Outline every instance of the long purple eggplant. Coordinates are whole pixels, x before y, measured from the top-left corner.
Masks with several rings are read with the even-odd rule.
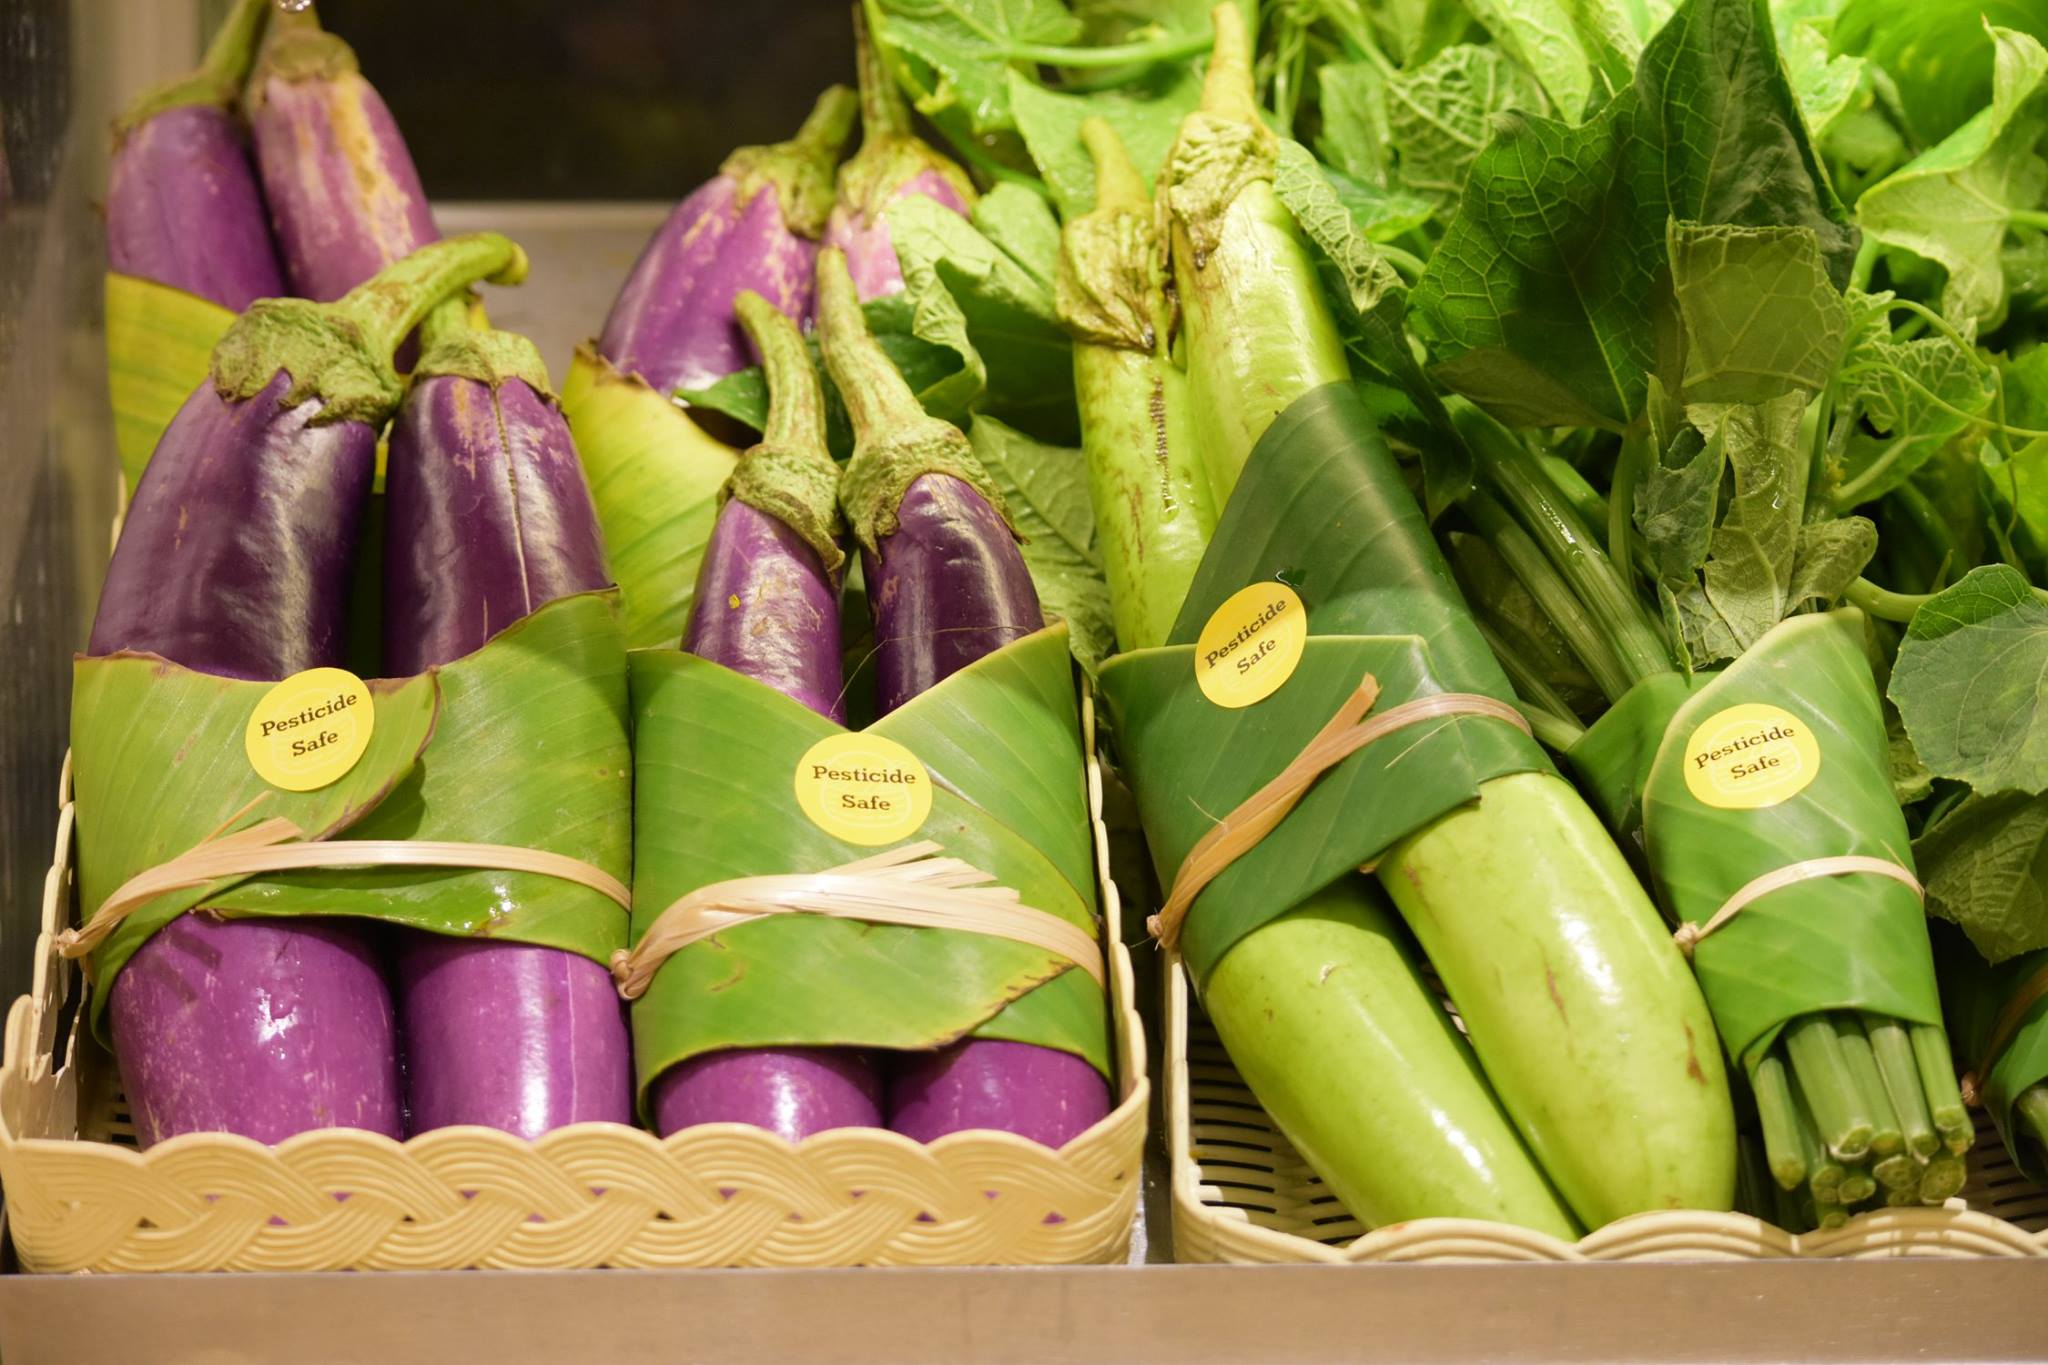
[[[285,281],[245,132],[235,112],[271,0],[239,0],[193,73],[143,94],[116,122],[106,210],[109,266],[115,271],[181,289],[238,312],[255,299],[286,294]]]
[[[149,651],[196,671],[259,681],[342,663],[349,589],[382,426],[399,401],[393,351],[436,301],[482,277],[515,283],[525,272],[524,253],[497,234],[474,234],[416,253],[331,305],[276,298],[253,304],[216,348],[212,374],[173,418],[139,483],[105,580],[88,652]],[[351,922],[276,918],[216,919],[201,911],[179,917],[149,939],[115,978],[110,1003],[112,1034],[140,1139],[145,1145],[183,1132],[225,1130],[270,1143],[319,1126],[359,1127],[397,1137],[401,1116],[393,1009],[367,927]]]
[[[311,10],[274,15],[247,92],[248,114],[263,184],[288,276],[296,293],[318,300],[336,299],[394,261],[439,238],[418,174],[400,131],[381,97],[361,74],[353,50],[340,38],[322,30]]]
[[[741,456],[701,567],[683,649],[769,685],[820,714],[843,722],[838,592],[843,553],[838,544],[837,469],[827,452],[822,388],[797,325],[760,294],[743,291],[736,301],[738,316],[763,361],[771,399],[763,441]],[[713,1122],[741,1122],[768,1129],[793,1142],[832,1127],[881,1127],[881,1080],[872,1055],[856,1048],[739,1048],[704,1054],[673,1067],[655,1080],[650,1096],[658,1133]]]
[[[908,112],[868,31],[862,5],[853,10],[863,129],[862,147],[839,171],[836,199],[825,229],[824,245],[842,250],[861,301],[898,293],[904,285],[884,212],[898,198],[923,196],[965,216],[976,199],[974,187],[960,167],[913,133]]]
[[[925,413],[893,365],[869,335],[844,257],[830,247],[821,253],[817,288],[823,356],[852,418],[857,443],[840,488],[848,523],[860,546],[877,643],[878,709],[885,714],[983,656],[1044,626],[1037,595],[992,485],[961,431]],[[1058,1147],[1109,1113],[1109,1090],[1102,1076],[1084,1059],[1060,1050],[992,1040],[969,1039],[930,1053],[901,1056],[888,1084],[889,1126],[922,1142],[963,1129],[1000,1128]]]
[[[435,310],[422,330],[420,359],[391,436],[385,496],[383,659],[387,671],[405,676],[467,656],[508,626],[557,598],[609,586],[602,539],[577,453],[536,349],[522,336],[470,327],[466,302],[455,298]],[[531,1138],[572,1122],[632,1120],[631,1056],[626,1016],[607,967],[578,953],[517,942],[459,939],[408,931],[397,946],[398,1003],[411,1131],[475,1123]]]
[[[650,239],[613,304],[598,343],[599,352],[622,372],[637,374],[659,392],[702,387],[749,364],[746,342],[733,311],[738,294],[751,290],[803,325],[810,321],[817,241],[832,203],[833,169],[849,136],[859,103],[851,90],[838,85],[824,91],[792,141],[737,149],[725,160],[718,175],[685,198]]]

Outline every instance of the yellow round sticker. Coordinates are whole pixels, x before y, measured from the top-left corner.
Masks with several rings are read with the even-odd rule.
[[[344,669],[324,667],[300,672],[275,685],[258,701],[245,729],[245,745],[250,762],[262,779],[274,787],[293,792],[310,791],[329,785],[347,773],[368,749],[375,717],[369,690],[361,679]]]
[[[808,818],[828,833],[847,842],[865,846],[881,846],[908,838],[920,829],[931,811],[932,783],[926,768],[909,749],[890,739],[866,733],[842,733],[818,741],[799,761],[793,782],[798,804]]]
[[[1249,706],[1271,695],[1286,682],[1299,663],[1307,637],[1306,610],[1298,594],[1284,582],[1272,581],[1253,584],[1232,595],[1212,614],[1198,639],[1194,661],[1198,684],[1206,697],[1217,706],[1233,709]]]
[[[1747,703],[1720,711],[1695,728],[1684,750],[1685,776],[1689,792],[1704,805],[1725,809],[1759,809],[1778,805],[1803,791],[1818,775],[1822,756],[1810,726],[1782,708],[1762,703]]]

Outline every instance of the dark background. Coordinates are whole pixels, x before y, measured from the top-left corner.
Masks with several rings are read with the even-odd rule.
[[[819,90],[835,81],[853,82],[849,0],[497,0],[488,4],[442,0],[321,0],[322,24],[348,41],[404,131],[432,199],[676,199],[711,175],[732,147],[791,137]]]

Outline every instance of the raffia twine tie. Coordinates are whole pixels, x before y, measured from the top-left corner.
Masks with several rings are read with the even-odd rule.
[[[2048,962],[2044,962],[2007,998],[1980,1053],[1978,1064],[1970,1069],[1960,1080],[1959,1089],[1965,1103],[1974,1107],[1982,1103],[1982,1090],[1996,1064],[2017,1033],[2033,1006],[2048,995]]]
[[[1750,904],[1775,891],[1811,879],[1863,874],[1885,877],[1905,885],[1924,903],[1925,891],[1914,873],[1892,860],[1863,855],[1842,855],[1800,861],[1758,876],[1731,894],[1709,919],[1700,924],[1683,923],[1673,932],[1673,940],[1689,960],[1699,942],[1720,929]]]
[[[992,884],[994,877],[960,859],[940,855],[940,845],[926,839],[820,872],[750,876],[705,885],[679,898],[660,913],[632,949],[614,953],[610,965],[621,995],[631,1001],[645,992],[661,965],[679,950],[728,929],[779,914],[809,914],[879,924],[967,931],[1035,946],[1073,962],[1101,985],[1105,980],[1105,960],[1097,937],[1052,913],[1024,904],[1017,890]]]
[[[1379,697],[1379,684],[1370,672],[1288,766],[1218,822],[1189,851],[1176,871],[1167,901],[1147,922],[1148,931],[1167,949],[1175,948],[1188,911],[1203,889],[1280,824],[1324,773],[1368,744],[1428,719],[1472,714],[1503,721],[1531,734],[1529,724],[1513,706],[1482,694],[1444,693],[1417,698],[1365,719]]]
[[[630,912],[632,895],[624,884],[599,867],[565,855],[518,846],[432,840],[306,840],[302,830],[287,818],[273,817],[232,833],[217,830],[185,853],[135,875],[116,889],[81,927],[65,930],[54,939],[59,954],[70,959],[92,953],[133,911],[169,892],[208,885],[217,880],[271,872],[324,868],[405,866],[516,871],[548,876],[586,886]],[[232,824],[251,808],[247,807],[225,823]]]

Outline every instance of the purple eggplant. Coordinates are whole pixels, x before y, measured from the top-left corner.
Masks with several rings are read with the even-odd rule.
[[[194,73],[146,93],[116,122],[106,210],[109,266],[115,271],[180,289],[239,313],[255,299],[286,294],[284,277],[247,139],[234,111],[272,0],[239,0]]]
[[[275,14],[246,94],[249,118],[264,190],[289,278],[296,293],[318,300],[336,299],[389,264],[440,238],[407,145],[383,100],[360,72],[354,52],[341,38],[323,31],[311,11]]]
[[[471,654],[506,627],[556,598],[609,587],[602,538],[576,450],[535,348],[522,336],[470,327],[466,302],[455,298],[434,311],[422,331],[422,354],[391,436],[385,497],[384,664],[394,674],[414,674]],[[477,1123],[529,1138],[581,1121],[632,1122],[631,1049],[624,1010],[606,966],[574,952],[510,941],[457,939],[410,931],[397,944],[398,996],[411,1130]]]
[[[599,352],[622,372],[637,374],[660,392],[703,387],[749,364],[746,341],[734,316],[735,297],[751,289],[803,325],[810,321],[817,240],[831,206],[833,169],[850,133],[858,102],[852,91],[835,85],[820,96],[794,139],[780,144],[739,148],[725,160],[718,175],[685,198],[650,239],[613,304],[598,343]]]
[[[886,714],[977,659],[1044,626],[1039,601],[998,496],[961,431],[925,413],[908,386],[868,333],[846,261],[829,247],[819,257],[818,306],[823,356],[852,419],[857,443],[840,488],[848,523],[860,546],[877,643],[878,709]],[[1056,1148],[1108,1114],[1110,1096],[1104,1079],[1086,1060],[1061,1050],[971,1038],[934,1052],[900,1058],[887,1088],[890,1127],[923,1142],[964,1128],[1014,1131]]]
[[[683,649],[775,688],[814,711],[843,723],[838,587],[844,556],[837,542],[837,469],[827,452],[822,388],[797,325],[761,295],[748,291],[736,299],[737,315],[761,357],[772,397],[763,440],[743,455],[730,483],[700,571]],[[830,1128],[881,1126],[881,1081],[871,1054],[854,1048],[737,1048],[693,1057],[657,1077],[650,1094],[658,1133],[714,1122],[741,1122],[768,1129],[793,1142]]]
[[[836,199],[825,229],[824,245],[842,250],[860,300],[864,301],[901,291],[903,279],[884,213],[889,204],[903,197],[925,196],[964,216],[976,200],[974,188],[960,167],[913,133],[908,112],[869,33],[861,5],[853,7],[864,139],[858,152],[839,171]]]
[[[106,577],[88,652],[149,651],[196,671],[246,679],[274,679],[343,661],[346,609],[379,432],[400,398],[392,353],[436,301],[483,276],[514,283],[525,274],[524,254],[497,234],[475,234],[420,251],[333,304],[273,298],[251,306],[216,347],[211,377],[179,409],[139,482]],[[270,1142],[307,1129],[350,1125],[398,1137],[401,1119],[393,1009],[366,926],[344,921],[210,917],[202,911],[177,918],[142,945],[115,979],[109,1004],[113,1039],[143,1144],[184,1132],[223,1130]]]

